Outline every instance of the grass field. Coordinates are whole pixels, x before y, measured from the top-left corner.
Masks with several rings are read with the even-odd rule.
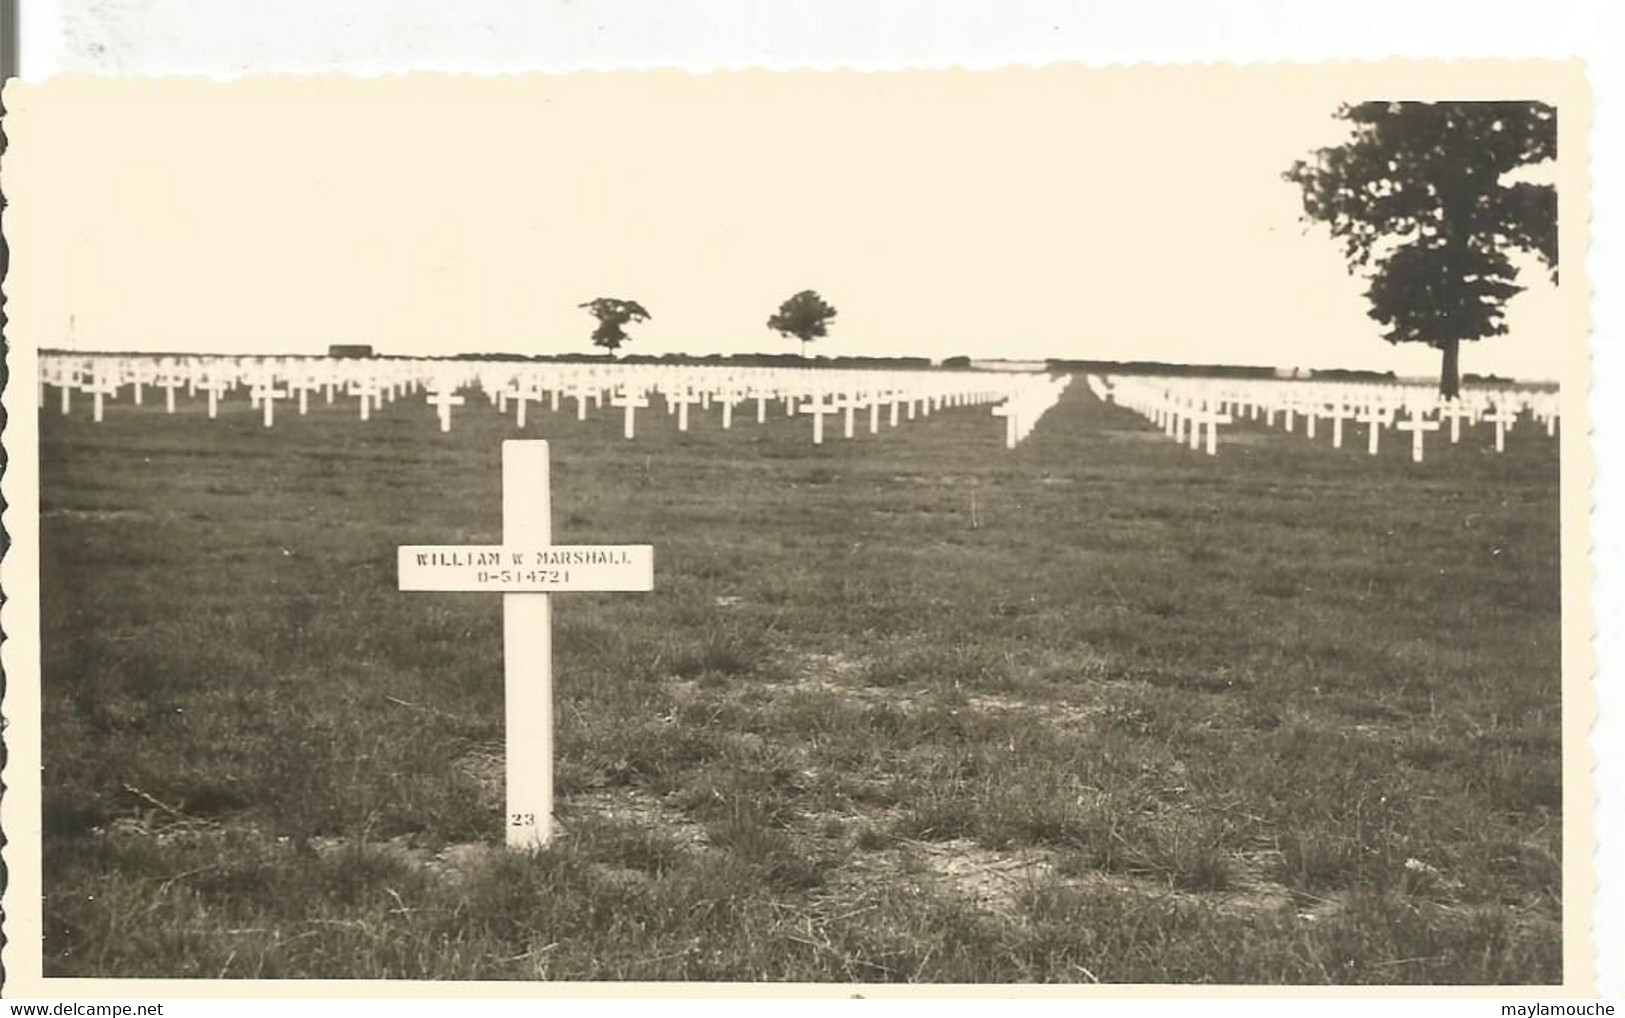
[[[620,438],[620,414],[534,413],[526,436],[552,439],[555,541],[656,545],[656,592],[555,598],[558,842],[536,857],[502,852],[501,605],[494,595],[397,593],[395,546],[499,540],[500,439],[517,436],[511,418],[467,408],[442,436],[428,407],[396,403],[361,425],[351,401],[298,418],[285,404],[269,432],[239,396],[211,423],[196,399],[175,416],[119,400],[106,421],[41,415],[46,975],[648,980],[1551,983],[1562,980],[1557,444],[1526,423],[1498,457],[1483,426],[1452,448],[1435,433],[1424,465],[1390,436],[1373,459],[1356,424],[1342,450],[1246,422],[1227,430],[1217,459],[1177,447],[1135,414],[1095,401],[1079,380],[1016,452],[985,408],[943,411],[877,436],[811,446],[809,421],[740,413],[726,434],[713,408],[681,436],[664,412],[642,413],[636,443]]]

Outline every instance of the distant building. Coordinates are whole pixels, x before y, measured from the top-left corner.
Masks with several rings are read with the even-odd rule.
[[[369,358],[374,356],[373,349],[370,345],[330,345],[328,356],[334,358]]]

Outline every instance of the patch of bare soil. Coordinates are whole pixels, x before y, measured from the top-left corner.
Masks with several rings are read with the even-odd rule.
[[[41,512],[41,517],[47,519],[60,519],[90,522],[100,522],[123,519],[144,515],[144,513],[131,509],[88,509],[52,508]]]
[[[570,795],[564,801],[567,811],[559,823],[562,830],[568,832],[570,813],[584,812],[660,831],[685,847],[702,848],[710,845],[705,830],[678,808],[649,793],[635,788],[623,787],[586,791]]]
[[[1043,849],[1029,848],[1006,852],[992,850],[965,839],[954,839],[949,841],[933,843],[914,842],[909,845],[928,872],[940,883],[952,889],[956,894],[989,911],[1014,916],[1020,893],[1054,877],[1053,853]]]

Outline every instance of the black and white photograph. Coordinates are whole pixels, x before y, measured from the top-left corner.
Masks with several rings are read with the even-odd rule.
[[[297,993],[308,980],[530,984],[1137,985],[1592,992],[1588,543],[1588,89],[1572,61],[691,73],[664,71],[495,77],[60,79],[5,90],[7,283],[7,975],[31,992]]]

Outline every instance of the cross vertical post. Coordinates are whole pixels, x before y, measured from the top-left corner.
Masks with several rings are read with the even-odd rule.
[[[553,797],[553,751],[551,609],[549,593],[507,592],[503,594],[504,633],[505,765],[506,805],[504,820],[508,848],[529,849],[543,847],[551,840]],[[504,545],[542,547],[551,545],[549,449],[546,441],[503,441],[502,521]]]

